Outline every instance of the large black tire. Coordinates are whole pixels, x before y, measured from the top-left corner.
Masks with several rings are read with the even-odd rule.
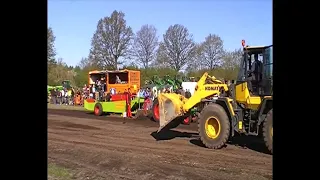
[[[264,121],[263,126],[263,138],[266,146],[271,153],[273,153],[273,109],[271,109],[268,113]]]
[[[203,108],[203,109],[200,114],[198,121],[198,131],[202,142],[207,148],[214,149],[219,149],[225,146],[225,145],[229,138],[230,132],[230,122],[228,116],[223,107],[217,104],[212,103]],[[206,125],[207,121],[215,127],[216,127],[217,131],[218,131],[216,136],[214,137],[215,136],[210,137],[209,133],[207,133],[206,128]],[[208,127],[207,127],[208,129],[212,129]]]
[[[103,113],[103,109],[101,104],[100,103],[96,103],[94,109],[94,115],[99,116],[101,116]]]
[[[152,120],[156,122],[159,122],[159,103],[157,98],[155,98],[153,102],[152,111]],[[154,112],[157,111],[158,111],[158,114]]]

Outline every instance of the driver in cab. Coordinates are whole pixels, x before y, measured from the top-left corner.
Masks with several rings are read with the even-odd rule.
[[[254,57],[254,62],[252,63],[251,70],[249,70],[249,74],[250,74],[248,78],[249,84],[248,82],[249,89],[252,93],[253,89],[252,84],[254,84],[256,88],[257,87],[259,83],[262,78],[262,63],[258,58],[258,54],[255,54]]]

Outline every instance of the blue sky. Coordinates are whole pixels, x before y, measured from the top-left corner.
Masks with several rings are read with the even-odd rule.
[[[92,37],[97,25],[98,20],[106,16],[110,16],[114,9],[126,13],[125,18],[129,26],[131,26],[134,32],[138,31],[143,24],[152,24],[157,28],[160,41],[168,26],[175,24],[181,24],[187,27],[193,35],[196,42],[201,42],[210,33],[219,35],[223,39],[226,50],[233,50],[241,47],[241,40],[245,39],[248,45],[267,45],[272,44],[272,0],[170,0],[117,0],[48,0],[48,26],[52,27],[56,38],[55,45],[58,58],[62,57],[68,65],[77,65],[82,57],[87,57],[89,52]]]

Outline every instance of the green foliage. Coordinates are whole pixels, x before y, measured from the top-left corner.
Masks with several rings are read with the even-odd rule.
[[[55,64],[56,62],[55,58],[56,54],[55,47],[54,48],[55,37],[54,35],[51,27],[48,27],[47,32],[47,63],[50,64]]]
[[[68,169],[61,166],[55,165],[57,164],[49,163],[48,166],[48,177],[50,177],[53,179],[58,179],[71,180],[73,175],[71,171]],[[51,104],[50,106],[52,106]],[[47,178],[49,179],[51,178]]]
[[[78,66],[76,66],[74,70],[75,71],[77,75],[74,77],[75,85],[76,86],[78,87],[85,86],[83,85],[88,83],[88,74],[89,70],[88,72],[82,69]]]
[[[69,80],[72,85],[75,84],[74,78],[76,75],[74,69],[69,69],[66,65],[60,58],[56,64],[51,64],[49,69],[48,70],[48,84],[54,86],[61,85],[63,80]]]

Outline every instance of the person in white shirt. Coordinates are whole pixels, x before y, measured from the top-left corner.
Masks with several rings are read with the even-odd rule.
[[[89,94],[90,98],[94,98],[95,89],[95,85],[93,84],[89,86],[91,86],[90,96]]]
[[[64,94],[64,99],[65,97],[64,101],[67,106],[69,103],[68,99],[69,100],[68,94],[68,90],[67,89],[63,90],[65,91]]]
[[[119,76],[116,75],[116,84],[121,84],[121,78],[120,80]]]
[[[65,92],[63,88],[60,92],[61,94],[61,99],[60,104],[64,104],[65,100],[64,101],[65,97]]]

